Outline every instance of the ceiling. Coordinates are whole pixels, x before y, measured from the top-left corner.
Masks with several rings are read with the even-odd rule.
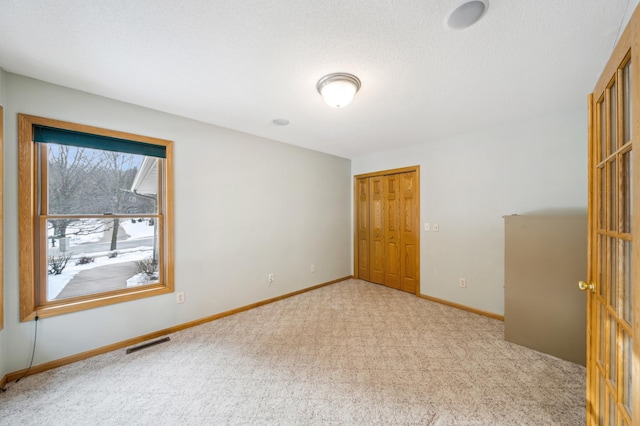
[[[0,67],[6,71],[307,148],[353,159],[372,151],[384,151],[506,123],[581,108],[586,108],[586,100],[611,52],[620,30],[639,0],[489,0],[489,9],[478,23],[464,30],[451,30],[445,24],[447,15],[464,0],[83,0],[0,0]],[[327,106],[315,89],[317,80],[331,72],[350,72],[362,80],[362,88],[350,105],[339,110]],[[289,126],[277,126],[271,121],[280,117],[290,120]]]

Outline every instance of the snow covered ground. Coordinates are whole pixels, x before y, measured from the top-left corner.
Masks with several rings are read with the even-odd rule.
[[[65,268],[60,275],[48,275],[47,288],[47,299],[52,300],[56,298],[73,277],[81,271],[101,266],[126,262],[130,262],[152,257],[153,251],[153,246],[142,245],[137,247],[117,250],[117,256],[112,258],[108,257],[109,251],[91,253],[86,255],[94,258],[93,262],[76,266],[77,259],[81,254],[76,255],[69,260]],[[129,237],[118,241],[134,241],[138,239],[147,239],[152,236],[154,227],[148,225],[146,221],[133,223],[131,220],[122,220],[121,225]],[[83,244],[101,241],[103,237],[103,232],[93,234],[80,236],[74,236],[71,240],[71,244],[70,251],[81,248]],[[149,282],[138,274],[128,280],[128,286],[144,285]],[[110,234],[111,230],[106,232]]]

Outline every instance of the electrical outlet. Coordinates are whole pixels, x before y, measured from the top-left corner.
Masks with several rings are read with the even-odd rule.
[[[310,267],[310,272],[312,273],[316,272],[316,268],[315,264],[312,264]]]
[[[435,232],[439,232],[439,224],[433,224],[433,231]]]
[[[460,278],[459,282],[459,286],[463,288],[466,288],[467,282],[466,284],[466,279],[464,278]]]
[[[176,303],[179,304],[184,303],[185,301],[185,296],[184,292],[177,292],[176,295]]]
[[[275,275],[274,273],[270,273],[268,276],[268,281],[270,284],[274,282],[275,280]]]

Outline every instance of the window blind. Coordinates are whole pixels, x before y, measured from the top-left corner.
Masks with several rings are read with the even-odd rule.
[[[34,125],[34,142],[43,143],[50,143],[119,152],[162,158],[166,158],[166,150],[165,146],[152,144],[124,139],[81,132],[70,130],[38,125]]]

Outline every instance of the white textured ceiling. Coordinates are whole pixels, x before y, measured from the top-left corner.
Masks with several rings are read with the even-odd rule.
[[[620,27],[639,0],[573,0],[489,0],[488,13],[473,27],[459,31],[446,28],[445,18],[463,0],[24,0],[0,0],[0,66],[6,71],[296,145],[353,159],[368,152],[392,149],[509,122],[583,107],[611,52]],[[363,85],[351,105],[343,109],[329,108],[315,90],[317,79],[332,72],[348,72],[359,76]],[[274,118],[287,118],[291,124],[283,127],[272,124]]]

